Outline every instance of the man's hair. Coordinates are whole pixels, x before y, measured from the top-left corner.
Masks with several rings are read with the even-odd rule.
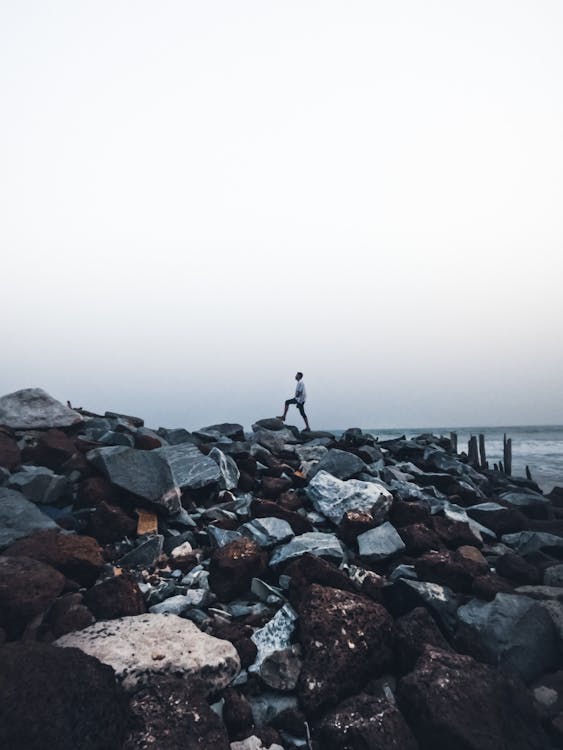
[[[299,377],[300,375],[302,379],[303,376],[303,373],[298,371],[297,374]]]

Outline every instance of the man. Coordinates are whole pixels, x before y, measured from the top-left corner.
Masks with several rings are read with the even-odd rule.
[[[283,415],[278,418],[285,421],[289,406],[293,404],[296,405],[305,423],[305,429],[309,431],[310,428],[306,414],[304,410],[304,406],[306,398],[306,391],[303,379],[303,372],[297,372],[294,379],[297,381],[294,398],[286,400]]]

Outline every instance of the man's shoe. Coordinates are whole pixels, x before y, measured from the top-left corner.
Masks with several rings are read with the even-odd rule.
[[[285,417],[283,416],[280,416],[276,417],[276,418],[282,421],[285,421]]]

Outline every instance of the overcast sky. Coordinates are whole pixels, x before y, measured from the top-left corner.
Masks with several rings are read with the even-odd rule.
[[[563,423],[563,4],[558,0],[340,0],[205,0],[70,0],[0,1],[0,244],[0,394],[34,385],[92,410],[112,409],[142,415],[150,425],[197,427],[217,421],[251,422],[280,412],[282,401],[293,393],[295,370],[304,371],[312,427],[535,424]]]

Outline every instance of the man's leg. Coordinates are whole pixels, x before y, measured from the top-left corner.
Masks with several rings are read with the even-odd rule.
[[[285,420],[289,406],[289,405],[297,403],[294,397],[293,399],[289,399],[285,401],[284,411],[282,416],[278,417],[283,421],[285,421]]]
[[[298,408],[305,423],[306,430],[310,432],[310,427],[308,421],[304,408],[304,404],[297,404]]]

